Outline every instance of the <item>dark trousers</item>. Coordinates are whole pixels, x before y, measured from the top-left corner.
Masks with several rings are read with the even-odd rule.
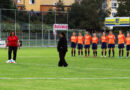
[[[16,60],[17,52],[17,47],[11,46],[9,46],[8,51],[8,59],[11,60],[12,53],[13,51],[13,60],[17,61]]]
[[[65,60],[65,58],[66,52],[61,52],[63,51],[59,52],[59,54],[60,60],[58,66],[63,66],[67,67],[68,65]]]

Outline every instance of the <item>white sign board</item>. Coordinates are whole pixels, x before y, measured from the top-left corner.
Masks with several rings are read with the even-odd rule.
[[[54,24],[53,26],[53,30],[68,30],[68,24]]]
[[[0,48],[5,48],[6,44],[6,41],[2,40],[0,40]]]

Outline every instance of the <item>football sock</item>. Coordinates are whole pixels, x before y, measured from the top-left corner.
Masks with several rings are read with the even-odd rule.
[[[122,50],[122,56],[124,56],[124,50]]]
[[[83,51],[81,51],[81,55],[83,55]]]
[[[102,52],[102,57],[103,55],[103,50]]]
[[[107,52],[106,50],[105,53],[105,57],[107,53]]]
[[[85,56],[87,56],[87,50],[85,50]]]
[[[109,56],[110,58],[111,51],[110,49],[109,52]]]
[[[76,53],[76,50],[74,50],[74,57]]]
[[[113,58],[115,54],[114,50],[113,49]]]
[[[88,53],[88,57],[90,53],[90,52],[89,50]]]
[[[71,54],[73,57],[73,51],[72,49]]]
[[[119,50],[119,58],[121,54],[121,50]]]

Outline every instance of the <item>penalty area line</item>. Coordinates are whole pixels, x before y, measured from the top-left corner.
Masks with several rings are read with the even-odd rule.
[[[0,80],[109,80],[116,79],[114,80],[125,79],[130,79],[130,77],[110,77],[96,78],[50,78],[40,77],[28,78],[30,77],[26,78],[13,78],[1,77]]]

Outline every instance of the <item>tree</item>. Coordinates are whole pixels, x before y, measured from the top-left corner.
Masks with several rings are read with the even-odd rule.
[[[77,3],[77,2],[73,4],[70,12],[70,24],[71,28],[78,28],[83,29],[98,30],[103,28],[104,26],[104,21],[105,17],[109,15],[110,13],[110,12],[102,7],[102,6],[104,2],[104,0],[84,0],[80,3]]]
[[[130,16],[130,0],[123,0],[125,1],[119,0],[120,2],[119,7],[118,7],[116,16],[123,16],[121,17],[125,16],[124,17]],[[122,2],[121,3],[121,1],[122,1]]]
[[[12,0],[0,0],[0,8],[13,9],[17,7],[14,5]]]
[[[116,16],[119,17],[130,17],[130,0],[117,0],[120,2],[119,7],[118,7]],[[125,32],[129,30],[130,30],[130,27],[115,27],[114,30],[116,30],[118,33],[119,30],[123,30]]]

